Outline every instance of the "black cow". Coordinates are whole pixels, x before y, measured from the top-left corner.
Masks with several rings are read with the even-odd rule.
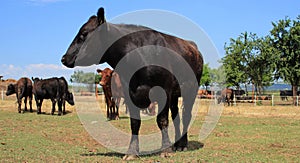
[[[280,90],[280,96],[283,102],[283,100],[289,101],[288,100],[288,96],[293,96],[293,91],[291,90]],[[297,97],[300,93],[300,91],[297,91]]]
[[[41,109],[42,103],[44,99],[51,99],[52,103],[52,109],[51,114],[53,115],[55,111],[55,106],[57,102],[58,104],[58,115],[61,115],[62,111],[62,105],[65,104],[65,100],[72,105],[74,105],[73,96],[68,90],[67,82],[66,81],[63,77],[59,78],[54,77],[52,78],[47,79],[31,78],[34,82],[33,89],[33,94],[35,95],[35,99],[37,107],[37,114],[41,114]]]
[[[139,130],[141,125],[140,112],[140,108],[145,108],[149,106],[151,102],[158,101],[158,107],[157,124],[161,131],[162,137],[162,145],[163,155],[167,154],[171,149],[171,144],[167,130],[168,126],[169,108],[171,109],[172,117],[175,129],[175,142],[173,150],[186,150],[188,145],[187,131],[191,118],[191,112],[199,85],[203,67],[203,58],[195,43],[162,33],[143,26],[122,24],[114,24],[106,22],[104,16],[104,9],[100,8],[96,16],[91,16],[89,20],[82,26],[61,61],[66,66],[70,68],[77,66],[89,66],[93,64],[99,64],[107,62],[119,75],[121,80],[124,91],[129,91],[129,93],[124,93],[125,97],[125,101],[128,107],[130,115],[130,121],[132,134],[128,152],[123,159],[127,160],[134,159],[139,153]],[[183,132],[180,131],[180,119],[178,115],[178,98],[182,96],[184,108],[182,112]],[[166,94],[166,102],[161,99],[165,99],[163,95],[159,93],[149,96],[150,90],[156,86],[162,88]],[[119,61],[122,61],[127,67],[118,69]],[[139,65],[144,67],[135,70],[133,75],[128,75]],[[189,65],[189,69],[183,68],[183,64]],[[149,64],[149,62],[160,62],[156,64]],[[135,54],[130,55],[131,51]],[[121,59],[126,57],[128,59]]]
[[[233,90],[233,94],[235,95],[237,100],[241,100],[243,95],[244,95],[247,93],[243,90]]]
[[[18,104],[18,112],[21,113],[21,108],[22,98],[24,97],[25,108],[24,111],[27,111],[27,97],[29,98],[30,112],[32,112],[32,82],[29,78],[23,77],[18,80],[16,84],[9,84],[7,88],[6,95],[7,96],[11,95],[12,94],[16,93],[17,100]]]

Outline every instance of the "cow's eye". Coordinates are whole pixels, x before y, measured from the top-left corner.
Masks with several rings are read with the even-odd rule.
[[[86,31],[82,32],[79,38],[80,38],[80,41],[84,41],[85,40],[88,33],[89,32],[84,32]]]

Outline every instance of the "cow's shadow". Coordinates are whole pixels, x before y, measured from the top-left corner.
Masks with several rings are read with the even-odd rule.
[[[88,153],[80,154],[80,156],[90,157],[95,156],[99,156],[112,157],[116,157],[121,158],[125,155],[122,153],[114,152],[110,152],[104,153],[98,152],[100,153]],[[196,141],[189,141],[189,147],[187,151],[184,152],[186,152],[198,150],[204,147],[204,143],[203,143]],[[148,154],[142,154],[141,158],[142,157],[146,157],[144,156],[148,157],[160,155],[160,151],[158,151]],[[145,152],[141,151],[141,153],[148,153],[150,152]],[[176,153],[175,151],[174,153]]]
[[[36,109],[32,109],[32,112],[30,112],[29,108],[27,111],[23,110],[22,111],[23,114],[27,113],[25,114],[30,113],[34,113],[38,115],[52,115],[50,112],[48,112],[42,111],[41,113],[37,114],[37,110]],[[66,110],[64,114],[61,115],[61,116],[73,113],[72,111]],[[56,110],[53,115],[54,116],[56,115],[57,117],[58,113]]]

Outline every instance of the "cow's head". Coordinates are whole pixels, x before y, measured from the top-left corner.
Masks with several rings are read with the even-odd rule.
[[[69,104],[73,106],[75,104],[74,100],[73,95],[72,93],[68,91],[66,94],[66,100]]]
[[[15,90],[16,85],[14,84],[9,84],[7,88],[6,95],[7,96],[11,95],[17,92]]]
[[[64,65],[70,68],[72,68],[76,66],[75,63],[75,61],[80,60],[78,53],[81,51],[86,51],[84,45],[91,36],[97,27],[104,23],[105,23],[104,10],[103,8],[99,8],[98,13],[97,11],[97,16],[91,16],[87,22],[81,27],[78,33],[73,40],[66,53],[62,58],[61,61]]]
[[[31,78],[33,82],[37,82],[41,80],[43,80],[36,77],[36,78],[31,77],[33,78]]]
[[[108,68],[103,69],[105,70],[100,70],[98,69],[102,76],[100,83],[99,83],[102,87],[109,86],[111,85],[111,81],[113,72],[114,71]]]

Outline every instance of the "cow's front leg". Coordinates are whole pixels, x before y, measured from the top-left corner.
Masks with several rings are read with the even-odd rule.
[[[36,97],[35,101],[36,99],[37,113],[37,114],[41,114],[41,110],[43,99],[37,99]]]
[[[140,127],[141,126],[140,111],[138,108],[134,108],[130,110],[129,109],[130,116],[130,120],[131,130],[132,132],[130,144],[126,155],[123,158],[123,160],[133,160],[137,158],[138,158],[139,150],[139,140],[138,136]]]

